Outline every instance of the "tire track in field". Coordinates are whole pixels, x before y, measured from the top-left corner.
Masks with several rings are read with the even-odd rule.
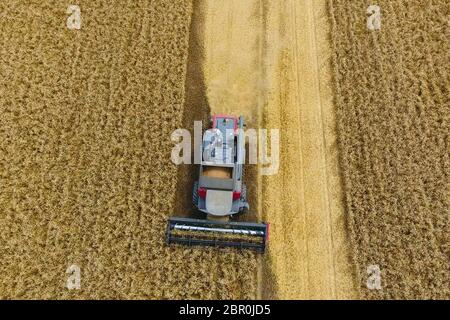
[[[335,138],[332,98],[332,92],[328,90],[330,70],[325,53],[330,44],[326,40],[328,24],[323,15],[325,8],[325,1],[291,1],[280,4],[271,4],[269,12],[269,36],[278,33],[281,38],[277,48],[266,49],[274,55],[267,55],[272,72],[268,75],[270,91],[265,119],[268,127],[282,125],[281,166],[282,174],[278,177],[269,177],[264,179],[267,201],[264,208],[269,221],[275,222],[272,228],[272,234],[275,240],[270,246],[267,268],[272,269],[276,285],[273,291],[270,283],[266,284],[266,289],[273,297],[292,299],[326,299],[354,297],[353,272],[349,262],[344,215],[340,193],[339,173],[337,169],[337,152],[333,146]],[[287,122],[278,123],[276,112],[282,112]],[[296,205],[291,204],[294,199],[298,201]],[[267,41],[274,46],[275,41]],[[290,189],[292,194],[285,195]],[[280,220],[280,216],[289,223]],[[290,253],[284,256],[285,250]],[[275,201],[282,202],[274,205]]]

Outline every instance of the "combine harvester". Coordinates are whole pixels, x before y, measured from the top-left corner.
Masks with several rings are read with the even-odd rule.
[[[243,181],[243,164],[245,160],[245,152],[244,121],[242,116],[238,118],[233,116],[215,115],[212,119],[212,129],[207,130],[203,135],[202,146],[197,152],[201,152],[200,159],[202,159],[200,166],[199,180],[195,182],[193,190],[193,203],[196,208],[206,214],[206,219],[198,219],[173,217],[169,218],[166,233],[166,244],[174,244],[226,247],[232,247],[254,249],[262,253],[265,249],[268,238],[268,225],[263,223],[233,222],[229,221],[233,215],[245,213],[249,208],[246,195],[246,187]]]

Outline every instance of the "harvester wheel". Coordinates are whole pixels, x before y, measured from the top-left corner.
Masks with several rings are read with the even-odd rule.
[[[241,200],[245,202],[247,201],[246,192],[246,186],[244,183],[242,186],[241,193],[241,197],[240,195]]]
[[[192,196],[192,199],[194,206],[198,206],[198,182],[197,180],[194,184]]]

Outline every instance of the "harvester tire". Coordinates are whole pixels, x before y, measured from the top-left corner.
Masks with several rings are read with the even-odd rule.
[[[243,184],[241,190],[241,195],[240,197],[242,201],[246,202],[247,201],[246,192],[247,194],[246,186],[247,185]]]
[[[197,207],[198,205],[198,182],[197,180],[194,184],[192,196],[192,199],[193,205]]]
[[[242,187],[241,191],[241,195],[240,200],[244,202],[247,202],[247,198],[246,194],[247,190],[246,189],[246,185],[243,184]],[[248,213],[248,211],[247,207],[241,207],[239,210],[239,214],[240,214],[244,215]]]

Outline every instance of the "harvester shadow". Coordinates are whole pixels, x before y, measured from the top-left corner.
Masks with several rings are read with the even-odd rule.
[[[182,122],[182,127],[190,131],[193,143],[193,133],[194,121],[202,121],[205,130],[211,113],[206,93],[206,87],[203,68],[205,59],[204,38],[205,4],[205,0],[193,0],[193,12],[191,20],[189,42],[187,69],[185,84],[185,98]],[[182,217],[204,218],[201,213],[194,209],[192,202],[192,189],[195,181],[198,177],[197,165],[193,164],[181,164],[178,168],[178,179],[176,189],[174,208],[174,215]],[[194,145],[192,146],[191,155],[193,155]]]

